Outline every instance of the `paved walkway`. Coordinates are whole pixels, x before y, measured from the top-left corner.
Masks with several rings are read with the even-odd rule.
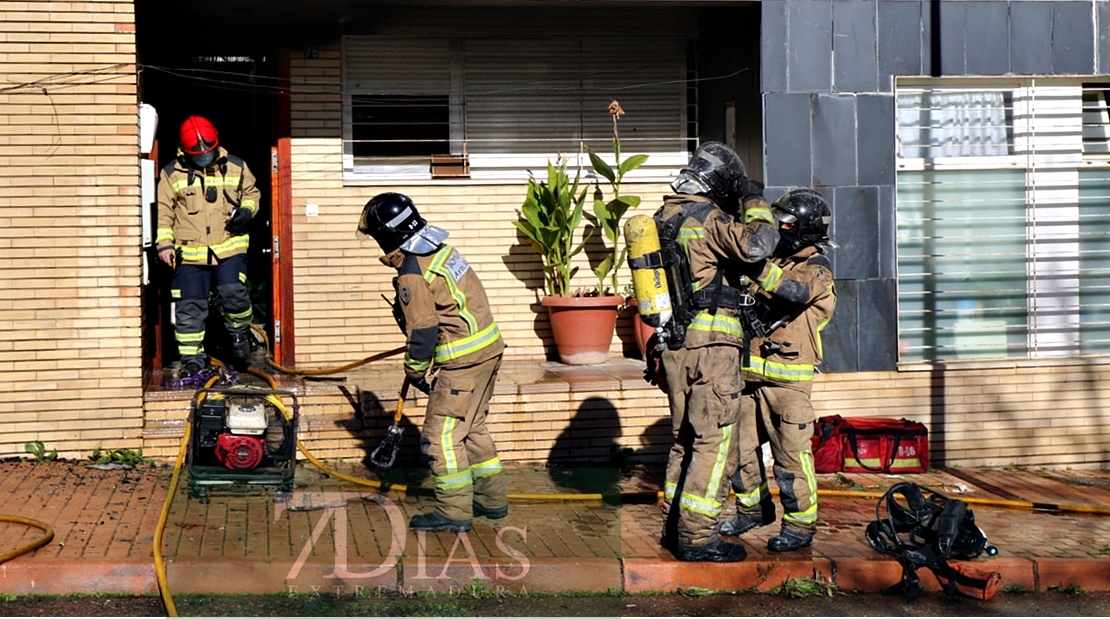
[[[877,592],[900,579],[898,564],[866,546],[862,529],[874,516],[876,499],[849,495],[880,492],[901,478],[878,475],[822,475],[821,528],[813,547],[796,553],[770,554],[765,543],[778,526],[763,527],[744,536],[750,558],[741,564],[693,564],[677,562],[657,545],[662,516],[654,498],[661,484],[656,471],[509,469],[510,492],[518,494],[602,494],[604,501],[514,499],[509,517],[500,521],[477,520],[469,534],[408,532],[407,518],[428,508],[426,470],[394,470],[388,483],[408,485],[408,493],[386,492],[329,477],[307,462],[297,468],[293,493],[279,497],[274,488],[241,486],[213,490],[207,502],[191,495],[186,470],[168,513],[163,543],[170,592],[238,593],[294,591],[352,593],[379,588],[436,591],[464,590],[478,578],[489,586],[534,591],[672,591],[693,586],[721,590],[770,589],[793,577],[822,577],[845,589]],[[97,470],[66,463],[41,463],[24,460],[0,462],[0,513],[40,519],[54,527],[55,540],[38,550],[0,564],[0,593],[62,594],[79,592],[158,593],[153,557],[153,536],[165,499],[171,468],[146,465],[130,470]],[[978,523],[1001,552],[982,566],[1003,574],[1003,584],[1039,591],[1058,586],[1110,591],[1110,516],[1083,512],[1086,508],[1110,514],[1110,473],[954,469],[903,477],[971,501],[1024,501],[1040,504],[1040,510],[995,507],[972,503]],[[0,523],[0,555],[35,539],[40,532],[19,524]],[[368,472],[344,468],[342,473],[373,478]],[[925,574],[922,582],[935,588],[935,579]]]

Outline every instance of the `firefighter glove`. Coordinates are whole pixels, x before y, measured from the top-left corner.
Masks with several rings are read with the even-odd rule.
[[[234,235],[238,235],[246,233],[250,222],[253,218],[253,214],[249,209],[242,207],[236,207],[227,221],[224,228],[230,233]]]
[[[667,382],[662,360],[662,352],[658,346],[658,339],[656,335],[653,335],[647,344],[645,357],[646,365],[644,376],[645,381],[654,386],[656,386],[666,394],[669,390],[669,386]]]
[[[763,198],[764,184],[760,181],[745,176],[740,182],[738,188],[741,204],[749,199],[758,197]]]
[[[429,396],[432,388],[424,375],[417,378],[409,377],[409,384],[423,393]]]

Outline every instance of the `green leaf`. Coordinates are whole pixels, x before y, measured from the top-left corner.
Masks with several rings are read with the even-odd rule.
[[[630,172],[636,169],[642,165],[648,160],[649,156],[645,154],[637,154],[629,157],[619,164],[619,173],[621,177]]]
[[[586,148],[593,167],[596,172],[604,177],[612,184],[615,180],[615,176],[611,167],[597,155],[596,155],[592,149]]]

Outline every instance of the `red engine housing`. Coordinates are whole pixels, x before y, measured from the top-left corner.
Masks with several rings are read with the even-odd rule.
[[[250,436],[243,436],[226,433],[217,436],[217,443],[214,451],[217,459],[226,467],[230,469],[249,469],[257,467],[262,461],[264,454],[264,443],[262,439]]]

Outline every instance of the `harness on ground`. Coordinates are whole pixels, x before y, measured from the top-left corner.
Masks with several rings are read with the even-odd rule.
[[[997,555],[997,548],[988,544],[986,535],[975,523],[973,512],[964,501],[949,498],[910,482],[901,482],[893,486],[880,498],[876,507],[876,519],[866,527],[866,538],[871,547],[898,560],[903,570],[902,580],[887,591],[902,591],[909,601],[920,597],[922,586],[916,570],[924,566],[934,573],[946,595],[951,596],[957,593],[978,599],[990,599],[997,591],[1001,578],[999,573],[979,569],[966,564],[949,563],[949,559],[968,560],[985,553],[989,556]]]

